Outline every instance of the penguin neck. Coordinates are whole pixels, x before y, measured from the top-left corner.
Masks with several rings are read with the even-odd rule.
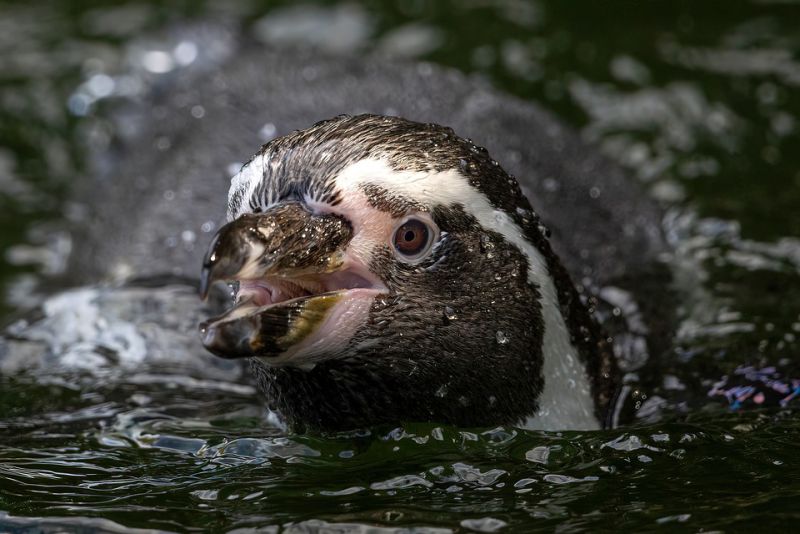
[[[542,375],[544,386],[538,399],[536,411],[528,416],[522,425],[524,429],[545,430],[591,430],[614,425],[608,416],[619,382],[619,374],[611,345],[605,333],[592,316],[592,311],[582,300],[568,273],[552,249],[547,238],[538,231],[528,231],[527,236],[532,245],[528,252],[530,277],[539,284],[544,330],[541,353],[543,358]]]
[[[542,307],[544,330],[542,346],[543,363],[542,367],[543,389],[538,399],[536,411],[528,416],[522,426],[526,429],[539,430],[596,430],[602,427],[592,389],[592,384],[579,349],[573,342],[565,318],[561,312],[554,283],[549,279],[539,287],[543,298]]]

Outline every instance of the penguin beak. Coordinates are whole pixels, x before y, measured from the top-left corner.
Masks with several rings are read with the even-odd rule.
[[[203,322],[200,326],[202,341],[208,351],[225,358],[258,357],[276,363],[296,359],[303,350],[319,352],[325,345],[324,336],[337,330],[337,318],[346,316],[355,303],[370,299],[384,290],[382,283],[354,258],[348,254],[346,247],[352,237],[352,226],[345,218],[332,214],[314,215],[299,202],[278,204],[262,214],[246,214],[222,227],[212,241],[204,260],[200,285],[201,296],[205,299],[212,285],[219,282],[238,284],[234,307],[221,316]]]

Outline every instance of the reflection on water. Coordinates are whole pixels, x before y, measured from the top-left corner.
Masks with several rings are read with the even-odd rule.
[[[6,285],[3,313],[41,301],[43,277],[60,274],[72,245],[61,221],[86,218],[85,206],[63,200],[70,184],[87,172],[84,149],[104,150],[139,126],[133,120],[120,132],[103,115],[109,101],[138,98],[179,68],[213,69],[231,56],[239,32],[268,46],[313,44],[330,50],[428,59],[471,72],[515,94],[540,101],[631,171],[666,208],[664,228],[672,247],[678,286],[692,289],[682,305],[677,351],[660,371],[661,387],[650,393],[643,420],[668,408],[683,413],[683,391],[711,391],[720,377],[746,365],[774,367],[778,376],[797,377],[800,324],[800,161],[797,157],[800,63],[792,52],[800,47],[800,6],[791,2],[761,2],[718,8],[697,3],[667,10],[660,4],[626,5],[624,15],[606,5],[501,1],[283,4],[265,9],[253,3],[200,7],[190,14],[155,4],[69,10],[54,2],[44,10],[23,5],[0,7],[0,282]],[[590,433],[537,433],[508,428],[462,430],[425,425],[324,437],[287,436],[263,411],[250,386],[238,380],[240,370],[210,359],[189,370],[170,353],[144,353],[143,339],[194,326],[197,318],[174,315],[175,324],[153,324],[146,312],[195,298],[176,289],[158,296],[131,287],[124,292],[78,291],[49,301],[44,310],[65,307],[75,312],[36,324],[15,323],[19,360],[0,363],[0,528],[120,531],[130,527],[171,531],[285,526],[286,531],[384,531],[419,528],[469,531],[647,529],[664,524],[695,530],[723,530],[796,520],[798,420],[791,412],[729,412],[721,403],[627,429]],[[178,235],[175,246],[194,246],[197,235]],[[603,298],[625,309],[625,294],[608,294]],[[105,324],[108,315],[133,318],[133,323]],[[275,136],[275,125],[264,125],[263,141]],[[206,110],[195,105],[190,114],[202,121]]]
[[[0,518],[0,525],[11,526],[23,516],[44,514],[57,517],[80,515],[107,518],[129,527],[164,529],[279,525],[320,519],[330,523],[376,522],[385,526],[421,524],[446,528],[467,524],[474,530],[495,530],[507,524],[529,524],[547,531],[560,524],[589,529],[618,519],[621,510],[637,525],[696,520],[708,528],[726,529],[737,524],[735,518],[712,510],[726,500],[734,502],[741,516],[788,509],[784,505],[799,496],[790,466],[795,454],[792,434],[800,430],[794,417],[777,415],[697,415],[685,421],[604,432],[539,433],[508,428],[465,430],[421,424],[325,437],[288,436],[266,424],[250,393],[199,386],[123,384],[112,389],[5,379],[3,394],[41,394],[41,387],[67,411],[10,403],[17,415],[4,415],[0,465],[3,506],[14,518]]]

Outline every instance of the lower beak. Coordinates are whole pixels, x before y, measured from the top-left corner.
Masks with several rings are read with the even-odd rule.
[[[222,227],[214,238],[204,260],[200,287],[201,295],[205,298],[211,286],[219,281],[239,283],[235,306],[225,314],[202,323],[200,327],[203,345],[212,353],[225,358],[278,356],[304,339],[322,324],[330,311],[349,287],[367,287],[370,283],[364,278],[347,272],[347,259],[344,251],[352,236],[352,228],[346,220],[334,214],[314,215],[301,204],[294,202],[276,205],[262,214],[246,214]]]

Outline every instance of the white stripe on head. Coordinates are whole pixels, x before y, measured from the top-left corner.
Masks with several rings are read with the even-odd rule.
[[[549,430],[572,429],[598,429],[600,425],[594,413],[594,402],[589,381],[576,349],[571,343],[569,331],[560,310],[555,284],[548,272],[546,260],[507,213],[492,206],[487,197],[469,183],[467,179],[455,169],[427,172],[394,170],[387,162],[379,159],[365,159],[347,167],[336,177],[336,185],[344,199],[363,196],[361,187],[366,184],[373,184],[432,209],[437,205],[451,206],[461,204],[465,212],[473,216],[483,228],[497,232],[509,243],[515,245],[528,259],[528,280],[538,286],[542,297],[542,307],[545,330],[542,350],[544,357],[543,369],[544,389],[539,398],[539,411],[530,416],[524,424],[524,428]]]
[[[273,188],[266,186],[264,190],[266,194],[266,198],[256,198],[256,190],[262,183],[266,174],[266,165],[268,164],[263,153],[259,153],[243,166],[239,172],[231,178],[231,184],[228,195],[229,203],[236,192],[241,192],[241,204],[237,206],[235,211],[228,213],[228,220],[231,221],[237,218],[241,215],[252,211],[249,204],[251,199],[255,199],[262,211],[266,211],[266,209],[280,200],[275,197]]]

